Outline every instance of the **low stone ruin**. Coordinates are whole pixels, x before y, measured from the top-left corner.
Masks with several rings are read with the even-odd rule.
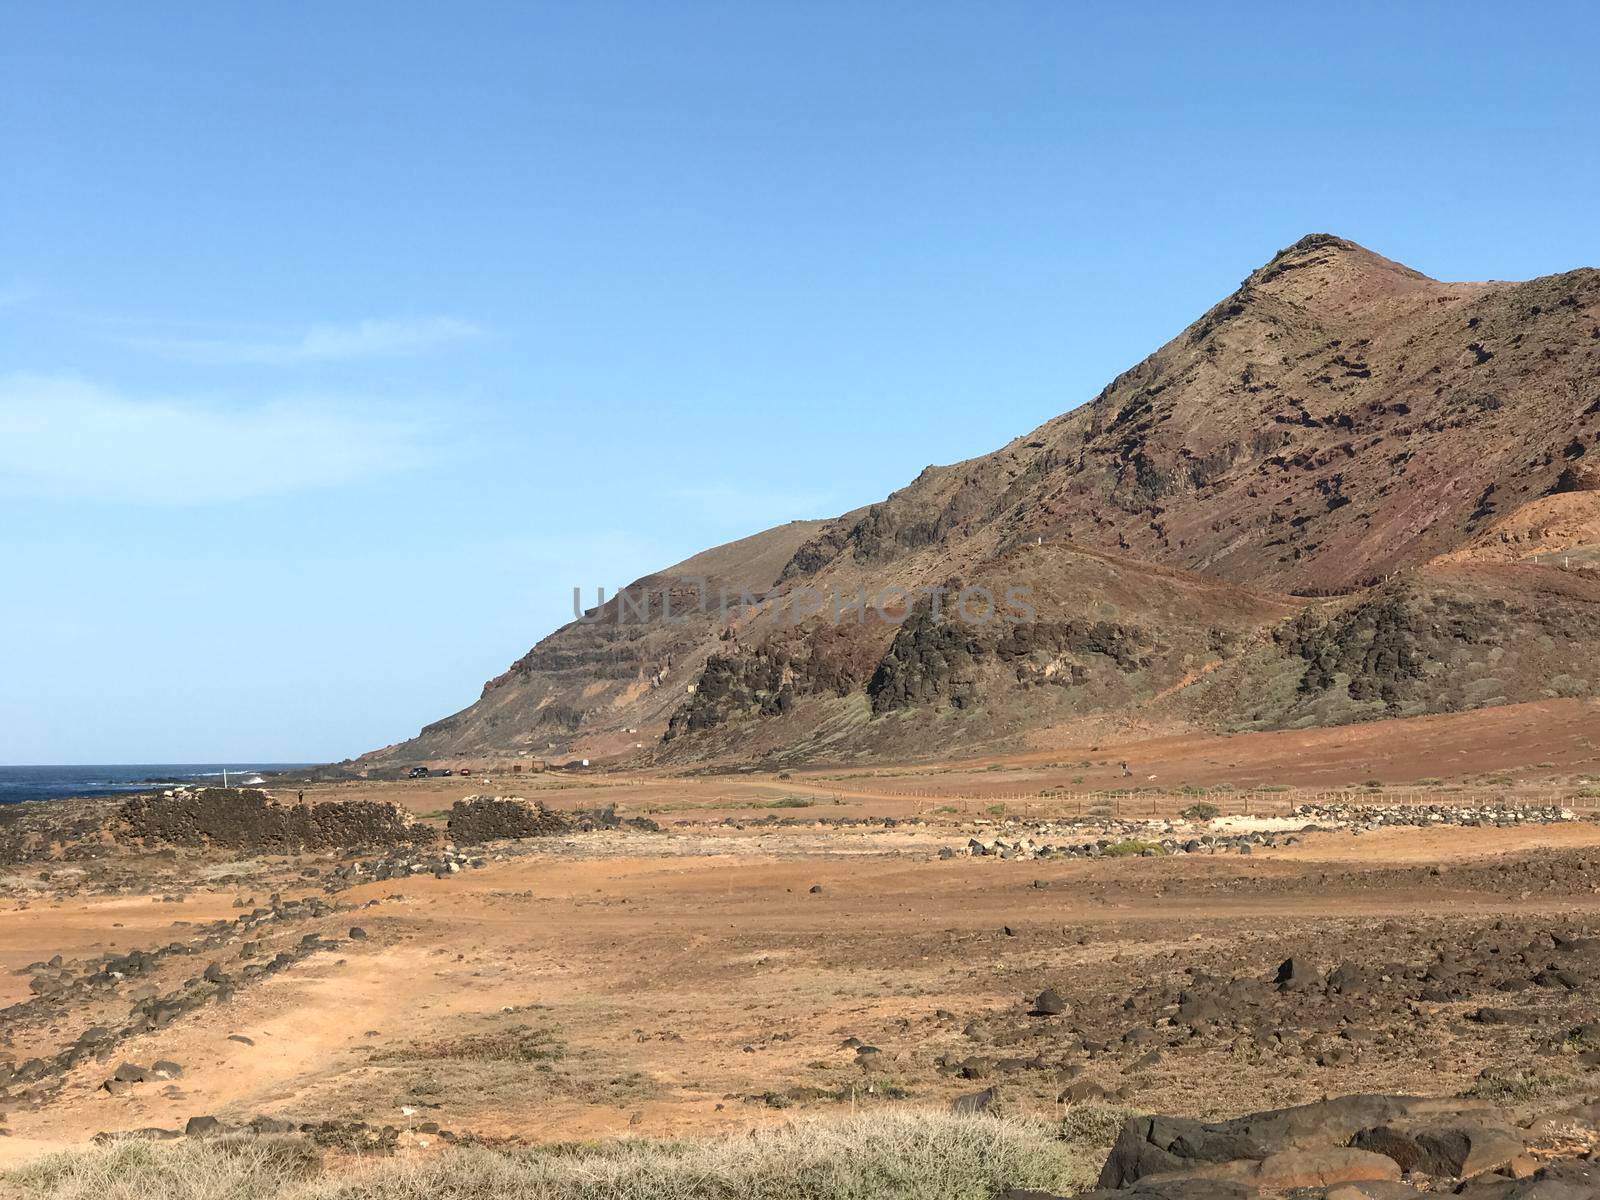
[[[193,847],[205,846],[273,853],[367,845],[402,846],[436,841],[438,834],[397,806],[383,802],[359,800],[285,805],[256,789],[182,788],[131,798],[119,809],[116,830],[118,840]]]
[[[574,823],[565,815],[548,809],[541,803],[528,801],[519,797],[507,797],[474,795],[454,802],[448,820],[449,837],[458,844],[473,844],[496,840],[558,835],[572,831]]]
[[[562,812],[549,809],[540,802],[516,797],[472,796],[454,802],[448,821],[450,839],[459,844],[478,844],[491,841],[554,836],[566,834],[625,829],[642,832],[660,832],[659,824],[647,818],[619,816],[613,807]]]

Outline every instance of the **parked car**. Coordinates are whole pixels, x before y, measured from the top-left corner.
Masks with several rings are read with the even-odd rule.
[[[430,773],[429,769],[424,766],[414,766],[408,771],[407,778],[412,779],[425,778],[429,777]]]

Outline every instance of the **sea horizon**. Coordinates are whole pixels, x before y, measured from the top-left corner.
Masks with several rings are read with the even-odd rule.
[[[240,760],[231,762],[0,765],[0,805],[28,801],[118,795],[178,784],[220,780],[226,771],[230,783],[248,785],[261,783],[265,773],[302,768],[316,764],[257,760]]]

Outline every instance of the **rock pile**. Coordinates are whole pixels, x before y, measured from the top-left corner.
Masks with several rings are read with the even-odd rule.
[[[1304,804],[1294,808],[1294,815],[1324,828],[1429,827],[1443,825],[1470,827],[1514,827],[1518,825],[1559,823],[1576,820],[1576,812],[1561,806],[1516,803],[1508,800],[1502,803],[1478,805],[1456,805],[1444,804],[1414,805],[1371,803],[1363,804]]]
[[[1444,825],[1499,828],[1576,821],[1575,811],[1561,806],[1516,803],[1509,800],[1493,804],[1305,804],[1296,807],[1288,817],[1245,819],[1244,828],[1237,817],[1208,820],[1159,819],[1079,818],[1023,825],[1007,822],[992,836],[980,822],[978,834],[970,838],[965,848],[950,847],[941,858],[967,856],[1009,859],[1127,857],[1181,854],[1252,853],[1255,848],[1297,844],[1303,834],[1340,830],[1369,831],[1392,827],[1425,828]]]
[[[349,861],[334,869],[324,885],[331,894],[362,884],[377,881],[402,879],[425,874],[444,879],[465,869],[483,868],[487,861],[484,857],[467,855],[452,844],[437,849],[389,855],[374,859]]]
[[[1592,1157],[1600,1141],[1600,1105],[1586,1105],[1519,1122],[1511,1112],[1479,1101],[1382,1095],[1355,1095],[1213,1122],[1170,1116],[1138,1116],[1126,1122],[1104,1165],[1095,1190],[1080,1195],[1095,1200],[1239,1200],[1259,1195],[1289,1193],[1306,1200],[1404,1200],[1450,1191],[1469,1200],[1590,1200],[1600,1193],[1600,1162]],[[1046,1193],[1012,1191],[1013,1200],[1050,1200]]]
[[[460,1135],[440,1127],[437,1122],[427,1121],[405,1130],[391,1124],[379,1126],[365,1122],[329,1120],[302,1122],[259,1114],[244,1124],[231,1125],[212,1115],[197,1115],[189,1118],[182,1130],[154,1127],[125,1131],[107,1131],[96,1134],[92,1140],[98,1144],[132,1141],[167,1141],[181,1138],[250,1137],[281,1135],[298,1135],[316,1147],[350,1153],[391,1154],[406,1134],[423,1138],[435,1138],[444,1143],[454,1144],[473,1141],[472,1135]]]
[[[73,1005],[113,996],[129,981],[144,984],[124,1021],[91,1027],[54,1054],[15,1061],[0,1058],[0,1102],[39,1103],[58,1087],[66,1073],[87,1062],[108,1060],[121,1043],[164,1026],[207,1005],[228,1002],[239,988],[282,972],[312,954],[339,945],[311,932],[268,957],[261,939],[297,921],[330,917],[339,910],[318,897],[286,901],[274,896],[270,904],[235,918],[211,923],[194,943],[175,942],[154,949],[102,955],[75,966],[58,957],[30,965],[32,998],[0,1009],[0,1044],[10,1043],[14,1031],[31,1023],[54,1022]],[[162,993],[149,982],[159,966],[170,959],[217,951],[239,942],[239,960],[226,970],[220,958]]]
[[[1107,836],[1074,842],[1057,843],[1025,834],[1008,839],[971,837],[964,848],[944,848],[940,858],[967,856],[1026,860],[1064,858],[1144,857],[1191,854],[1252,853],[1254,848],[1298,844],[1299,835],[1257,832],[1230,834],[1194,833],[1185,837],[1166,833],[1152,835],[1150,826],[1132,826],[1123,837]],[[1304,832],[1316,831],[1309,825]]]
[[[945,1058],[966,1079],[1040,1069],[1063,1075],[1094,1067],[1110,1088],[1165,1057],[1211,1052],[1292,1068],[1362,1068],[1372,1073],[1446,1054],[1460,1062],[1535,1065],[1542,1071],[1600,1070],[1600,1013],[1593,996],[1600,977],[1600,937],[1589,927],[1501,921],[1491,924],[1461,923],[1441,937],[1437,930],[1408,931],[1394,923],[1352,932],[1339,942],[1277,943],[1276,967],[1251,966],[1258,951],[1229,946],[1213,964],[1134,973],[1033,978],[1032,986],[1055,985],[1004,1012],[977,1013],[962,1029],[970,1047]]]

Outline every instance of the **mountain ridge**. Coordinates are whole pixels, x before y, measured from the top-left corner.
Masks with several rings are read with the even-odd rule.
[[[1492,587],[1438,574],[1452,556],[1477,555],[1529,504],[1589,486],[1582,459],[1600,439],[1600,272],[1587,268],[1523,282],[1443,283],[1332,234],[1310,234],[1278,252],[1174,338],[1115,378],[1092,399],[985,455],[925,470],[881,501],[828,520],[782,525],[643,578],[632,589],[663,597],[685,573],[738,588],[811,588],[832,596],[988,578],[1019,547],[1067,547],[1078,556],[1029,556],[1039,587],[1057,590],[1057,573],[1141,575],[1173,570],[1245,591],[1215,600],[1219,630],[1244,613],[1271,624],[1245,592],[1274,596],[1271,620],[1286,619],[1293,596],[1343,596],[1419,571],[1418,594],[1468,596],[1460,603],[1506,603]],[[467,754],[660,753],[674,761],[742,754],[740,730],[799,728],[802,708],[815,719],[793,743],[804,755],[872,755],[886,727],[867,694],[910,617],[871,614],[855,628],[761,626],[742,611],[701,613],[669,629],[631,624],[616,603],[554,633],[487,686],[478,703],[371,757],[373,762],[418,761]],[[1077,592],[1041,619],[1055,630],[1050,650],[1028,647],[1032,667],[1016,671],[1015,647],[978,638],[956,655],[974,678],[941,677],[962,700],[964,727],[998,737],[1026,736],[1030,703],[1043,724],[1081,711],[1098,688],[1109,705],[1162,705],[1175,721],[1203,721],[1173,684],[1203,659],[1214,629],[1165,619],[1129,594],[1119,615]],[[1120,620],[1152,641],[1150,677],[1133,681],[1107,674],[1088,629]],[[1258,720],[1369,719],[1384,713],[1332,704],[1313,711],[1289,696]],[[1011,673],[1026,690],[1033,670],[1080,683],[1022,703],[1006,691]],[[1387,704],[1428,708],[1417,687],[1390,684]],[[708,663],[726,704],[695,697]],[[1383,610],[1391,621],[1434,610],[1432,600]],[[1568,523],[1581,558],[1589,522]],[[1471,699],[1440,685],[1435,691],[1454,705]],[[762,734],[763,753],[780,753],[782,741]],[[918,688],[923,700],[940,703],[940,690]]]

